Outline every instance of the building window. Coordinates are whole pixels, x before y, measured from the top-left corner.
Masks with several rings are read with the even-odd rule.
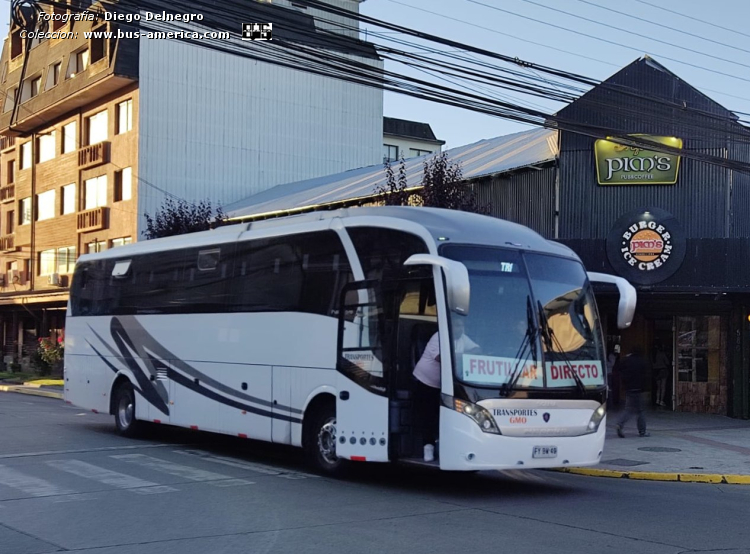
[[[132,128],[132,115],[133,103],[132,98],[118,104],[116,108],[117,112],[117,125],[116,134],[122,134],[131,130]]]
[[[39,275],[49,275],[55,273],[56,265],[56,249],[51,249],[40,252],[39,263]]]
[[[63,27],[67,22],[65,16],[67,14],[67,10],[61,7],[55,6],[53,9],[53,13],[55,17],[52,23],[52,30],[55,31]]]
[[[106,205],[107,199],[107,175],[101,175],[101,176],[86,180],[84,192],[85,194],[84,209],[87,210]]]
[[[40,91],[41,83],[41,77],[37,77],[33,79],[32,79],[30,83],[30,98],[32,98],[38,95]]]
[[[433,153],[433,151],[429,150],[424,150],[420,149],[410,148],[411,157],[416,157]]]
[[[20,55],[23,51],[23,45],[24,39],[21,38],[21,30],[22,29],[18,28],[11,32],[11,58],[14,58]]]
[[[72,78],[77,74],[85,71],[89,64],[89,49],[85,49],[75,53],[71,53],[68,64],[67,74],[67,78]]]
[[[677,317],[677,359],[678,381],[687,382],[719,382],[721,365],[721,316],[701,316],[697,317]]]
[[[47,80],[45,89],[48,90],[52,88],[58,84],[60,75],[61,67],[61,62],[59,62],[54,64],[50,65],[47,76]]]
[[[32,164],[32,145],[31,141],[23,143],[20,147],[20,169],[24,170],[30,168]]]
[[[6,92],[6,94],[3,111],[4,113],[10,111],[13,107],[17,93],[18,88],[16,87]]]
[[[93,34],[90,42],[91,60],[92,64],[104,58],[106,49],[105,47],[106,41],[102,34],[98,36],[94,35]],[[107,32],[107,25],[105,24],[91,30],[95,33],[97,32],[102,33]]]
[[[60,274],[69,274],[74,272],[76,257],[76,248],[72,246],[71,247],[57,248],[57,265],[56,272]]]
[[[106,241],[94,241],[87,244],[87,253],[96,253],[101,252],[107,249],[106,246]]]
[[[37,220],[40,221],[50,219],[55,217],[55,190],[51,190],[37,195]]]
[[[39,136],[37,145],[38,155],[38,162],[42,163],[55,157],[56,145],[56,134],[54,130],[52,132],[45,134]]]
[[[9,210],[6,214],[6,234],[10,234],[14,233],[15,225],[15,210]]]
[[[15,180],[15,172],[16,160],[11,160],[7,162],[7,170],[6,176],[7,174],[6,184],[13,184]]]
[[[75,151],[77,148],[77,123],[74,121],[63,126],[62,131],[63,136],[62,139],[62,154],[64,154]]]
[[[31,224],[32,212],[32,204],[31,197],[20,199],[19,204],[19,225]]]
[[[75,199],[75,184],[70,184],[62,187],[62,197],[61,214],[64,215],[76,212]]]
[[[392,162],[398,160],[398,146],[394,145],[387,144],[383,144],[383,159],[384,163],[387,162]]]
[[[127,167],[115,173],[115,193],[114,200],[117,201],[130,200],[132,197],[132,167]]]
[[[86,118],[87,142],[88,145],[92,145],[106,140],[108,136],[108,126],[107,109],[96,114]]]
[[[132,243],[132,238],[130,237],[122,237],[124,238],[119,238],[111,240],[112,244],[112,248],[116,247],[121,246]]]

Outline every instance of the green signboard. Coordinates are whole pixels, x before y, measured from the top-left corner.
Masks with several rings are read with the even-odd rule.
[[[677,180],[680,156],[619,144],[606,140],[596,140],[595,145],[595,153],[598,184],[603,185],[620,185],[675,184]],[[646,135],[630,135],[646,140],[663,144],[675,148],[682,148],[682,140],[678,138]]]

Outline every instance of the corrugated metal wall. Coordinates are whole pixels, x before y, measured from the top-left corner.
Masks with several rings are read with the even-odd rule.
[[[143,181],[189,201],[209,198],[217,205],[229,204],[276,185],[332,174],[355,168],[382,163],[382,91],[342,81],[196,47],[177,40],[142,40],[140,49],[139,169],[139,213],[155,213],[164,198],[163,194]],[[380,60],[355,58],[376,67],[383,67]]]
[[[475,182],[470,185],[474,191],[480,205],[490,205],[491,215],[503,219],[527,226],[547,238],[553,238],[554,234],[555,186],[555,168],[553,163],[541,169],[525,169],[515,173],[489,177]]]
[[[750,266],[747,262],[750,257],[750,238],[734,239],[712,238],[714,239],[687,239],[684,261],[676,273],[661,283],[647,288],[653,291],[670,291],[675,290],[701,292],[750,292]],[[562,239],[558,241],[570,247],[579,255],[587,270],[592,271],[616,274],[609,262],[606,251],[606,241],[601,239]]]
[[[560,238],[604,238],[620,216],[635,209],[648,206],[662,208],[674,214],[683,226],[689,238],[750,237],[750,194],[747,189],[748,177],[708,163],[682,158],[677,185],[661,185],[601,186],[597,184],[594,151],[595,138],[561,131],[560,178]],[[649,60],[639,60],[561,111],[560,116],[577,122],[626,134],[639,133],[681,137],[685,149],[724,158],[740,159],[748,156],[750,132],[729,119],[732,114],[675,76]],[[702,115],[665,105],[664,101],[686,106],[707,113]]]

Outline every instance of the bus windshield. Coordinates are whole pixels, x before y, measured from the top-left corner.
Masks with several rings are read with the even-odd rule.
[[[442,256],[462,262],[468,269],[471,287],[470,315],[450,314],[453,336],[453,358],[456,377],[468,385],[493,388],[511,385],[515,389],[601,388],[605,385],[604,356],[597,311],[585,270],[579,262],[554,256],[522,252],[500,248],[453,245],[445,245],[441,251]]]

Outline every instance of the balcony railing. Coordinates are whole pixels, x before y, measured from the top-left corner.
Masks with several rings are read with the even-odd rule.
[[[15,250],[15,245],[14,234],[9,234],[11,235],[0,236],[0,251],[5,252],[11,251]]]
[[[0,139],[0,150],[4,150],[11,147],[15,145],[16,139],[16,137],[12,136],[1,136]]]
[[[15,199],[15,184],[10,184],[0,188],[0,203],[4,203],[12,201]]]
[[[77,232],[83,232],[99,230],[106,228],[107,207],[99,207],[84,211],[77,214]]]
[[[78,165],[79,169],[86,169],[100,165],[109,161],[110,143],[105,141],[82,148],[78,151]]]

